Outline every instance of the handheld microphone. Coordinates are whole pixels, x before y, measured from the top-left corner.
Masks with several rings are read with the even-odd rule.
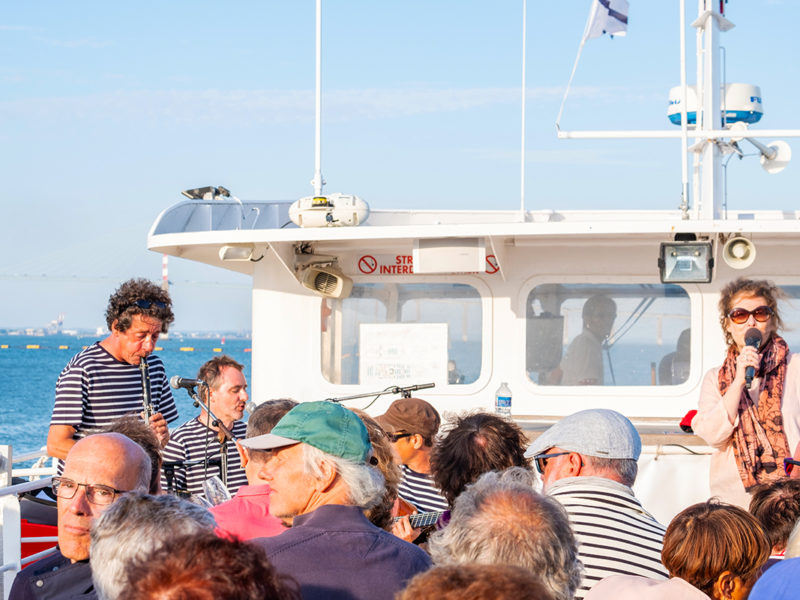
[[[197,386],[201,386],[206,385],[204,381],[197,379],[182,378],[182,377],[176,375],[170,378],[170,385],[173,389],[177,389],[184,388],[188,390],[192,390]]]
[[[762,341],[762,334],[757,328],[750,328],[745,333],[745,344],[758,350]],[[747,366],[745,372],[745,388],[750,389],[755,373],[755,367],[751,366]]]
[[[248,413],[252,415],[254,411],[255,411],[257,407],[256,403],[251,400],[250,400],[245,404],[245,409]]]

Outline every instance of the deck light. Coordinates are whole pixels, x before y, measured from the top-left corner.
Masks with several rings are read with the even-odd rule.
[[[219,259],[226,262],[228,261],[257,262],[263,258],[263,254],[257,258],[253,258],[256,249],[251,245],[242,246],[224,245],[219,250]]]
[[[658,263],[662,283],[711,283],[714,261],[712,251],[712,243],[708,241],[696,241],[696,234],[677,234],[674,242],[668,242],[660,244],[660,252]]]
[[[213,186],[206,186],[204,187],[191,189],[182,191],[182,195],[190,199],[199,200],[215,200],[220,197],[224,197],[226,198],[230,197],[230,191],[222,186],[217,187]]]

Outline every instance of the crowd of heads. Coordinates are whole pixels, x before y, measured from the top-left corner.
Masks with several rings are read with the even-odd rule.
[[[587,574],[570,514],[558,499],[543,492],[563,478],[596,477],[631,489],[637,477],[641,440],[631,422],[615,411],[596,409],[576,413],[560,421],[533,440],[510,418],[479,411],[448,415],[444,422],[435,408],[421,398],[398,400],[378,417],[331,402],[266,401],[251,412],[245,438],[237,444],[249,484],[270,485],[270,514],[289,526],[299,517],[328,504],[356,507],[378,528],[393,532],[404,467],[422,465],[449,508],[447,517],[423,543],[435,566],[414,576],[396,596],[401,600],[437,598],[571,600]],[[128,416],[77,442],[67,456],[62,476],[55,478],[60,552],[70,561],[90,561],[97,598],[143,600],[301,598],[301,585],[289,575],[277,572],[264,548],[224,533],[206,508],[160,492],[161,444],[151,428],[136,416]],[[800,479],[786,479],[754,489],[749,511],[713,500],[687,507],[668,524],[661,548],[661,562],[671,578],[679,578],[711,598],[746,598],[772,553],[800,554]],[[125,282],[111,297],[106,315],[110,329],[124,333],[139,316],[165,331],[174,318],[168,294],[144,279]],[[767,281],[735,281],[723,290],[720,305],[724,325],[733,299],[743,292],[763,297],[773,312],[774,325],[781,326],[776,304],[781,291]],[[197,377],[216,391],[228,367],[241,373],[244,366],[227,356],[218,356],[204,364]],[[583,318],[588,324],[603,310],[612,321],[616,307],[611,299],[599,295],[586,301]]]

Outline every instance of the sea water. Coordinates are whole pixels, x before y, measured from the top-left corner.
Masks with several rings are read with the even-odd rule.
[[[2,403],[0,410],[0,444],[11,444],[15,455],[38,450],[45,445],[54,399],[55,385],[60,373],[69,360],[83,348],[95,342],[96,338],[55,335],[51,336],[0,336],[0,380],[3,384]],[[214,356],[225,354],[244,365],[245,376],[250,380],[251,356],[249,339],[193,338],[171,338],[158,341],[159,350],[154,353],[163,360],[168,378],[175,375],[194,379],[200,366]],[[172,391],[179,411],[179,419],[169,425],[173,428],[199,414],[185,389]]]
[[[55,385],[59,374],[73,355],[94,342],[96,338],[67,336],[0,336],[0,379],[3,383],[2,407],[0,411],[0,444],[11,444],[16,455],[44,447],[53,406]],[[222,353],[229,355],[245,366],[244,372],[249,382],[251,367],[251,340],[243,339],[197,338],[180,338],[172,336],[166,340],[159,340],[160,350],[155,352],[164,362],[167,376],[195,377],[200,366],[209,359]],[[641,345],[630,344],[614,347],[604,359],[606,385],[651,385],[653,367],[671,349],[658,345]],[[468,342],[456,342],[450,350],[450,358],[454,359],[465,383],[473,382],[479,377],[481,369],[480,347]],[[180,418],[169,425],[173,428],[197,415],[199,411],[185,390],[173,390]],[[493,398],[486,397],[486,406],[492,406]],[[536,374],[528,374],[534,382]],[[357,368],[352,375],[357,379]]]

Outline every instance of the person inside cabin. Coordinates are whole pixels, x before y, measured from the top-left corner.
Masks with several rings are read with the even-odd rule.
[[[129,600],[302,600],[296,582],[290,577],[277,573],[262,549],[246,541],[217,536],[209,531],[176,537],[167,541],[160,547],[135,557],[127,566],[125,573],[125,586],[118,597]]]
[[[401,466],[402,476],[399,487],[399,496],[418,512],[447,511],[448,503],[433,482],[430,460],[434,441],[441,422],[440,415],[430,403],[418,398],[402,398],[392,402],[386,412],[375,419],[387,434],[398,462]],[[397,533],[406,540],[415,536],[407,518],[398,523]]]
[[[138,492],[130,492],[121,497],[91,525],[90,560],[92,575],[98,600],[125,600],[126,596],[121,593],[126,581],[127,563],[133,558],[158,549],[166,542],[178,536],[213,531],[215,526],[214,517],[203,507],[168,494],[154,496]]]
[[[691,342],[691,330],[687,328],[680,333],[676,346],[676,350],[665,355],[658,364],[658,379],[659,385],[677,385],[685,382],[688,378],[690,370]]]
[[[299,583],[304,600],[339,598],[381,600],[391,600],[413,576],[431,567],[430,558],[423,550],[372,524],[362,512],[380,503],[384,493],[384,480],[379,470],[370,464],[371,449],[367,429],[355,413],[334,402],[317,401],[301,403],[286,414],[269,434],[243,440],[241,444],[251,449],[271,450],[271,457],[260,474],[271,486],[270,514],[283,520],[292,519],[292,527],[279,535],[252,541],[263,548],[277,571],[294,577]]]
[[[247,383],[243,372],[244,366],[227,355],[219,355],[209,360],[200,367],[196,378],[208,384],[198,386],[198,395],[205,405],[201,405],[200,414],[175,429],[163,451],[164,462],[163,489],[181,494],[192,494],[204,497],[203,483],[212,476],[219,476],[230,494],[236,494],[240,486],[248,482],[235,441],[229,438],[226,430],[238,439],[246,436],[246,424],[241,421],[248,400]],[[206,410],[207,405],[214,417]]]
[[[587,409],[563,418],[535,439],[525,455],[532,457],[543,480],[544,492],[561,503],[568,514],[579,545],[579,556],[584,566],[583,579],[574,597],[581,600],[598,581],[612,574],[628,574],[664,580],[668,575],[660,559],[665,528],[641,504],[632,490],[638,471],[638,461],[641,451],[641,439],[635,427],[623,414],[607,409]]]
[[[70,448],[65,461],[62,476],[53,477],[52,487],[57,499],[58,527],[58,547],[55,553],[31,564],[17,574],[9,594],[9,600],[42,600],[54,598],[96,598],[90,565],[90,527],[122,494],[131,491],[147,491],[151,476],[151,460],[140,446],[125,436],[117,433],[96,433],[79,440]]]
[[[757,485],[769,483],[786,476],[784,458],[791,458],[800,441],[800,359],[791,353],[786,342],[777,334],[783,325],[778,308],[778,301],[784,294],[772,281],[738,278],[722,288],[719,302],[720,322],[728,348],[723,364],[707,373],[702,384],[697,412],[691,423],[692,429],[714,449],[710,467],[710,494],[747,510],[752,492]],[[751,384],[747,384],[749,367],[753,367]]]
[[[451,508],[461,492],[485,472],[504,469],[515,466],[531,470],[531,460],[525,456],[527,439],[523,431],[515,422],[497,415],[483,412],[476,412],[471,414],[455,415],[444,424],[443,433],[435,443],[431,455],[430,461],[434,484],[440,490]]]
[[[125,282],[111,295],[105,315],[110,334],[103,340],[90,345],[72,358],[61,372],[56,384],[55,401],[47,439],[47,454],[59,458],[58,473],[63,469],[63,460],[72,446],[92,429],[105,426],[125,414],[143,414],[145,387],[148,391],[152,412],[149,422],[163,447],[169,438],[168,423],[178,419],[178,414],[162,361],[152,353],[161,333],[166,333],[174,319],[170,294],[146,279],[132,279]]]
[[[490,471],[483,474],[456,498],[449,524],[430,535],[428,547],[435,566],[461,564],[508,565],[523,567],[537,576],[550,594],[557,600],[572,600],[581,580],[582,566],[578,556],[577,543],[565,511],[557,501],[534,490],[536,475],[523,467],[512,467],[503,471]]]
[[[548,377],[548,383],[552,385],[604,385],[604,375],[603,350],[617,316],[617,307],[615,301],[604,295],[593,295],[586,300],[582,309],[583,331],[573,339],[559,365]]]
[[[769,541],[759,522],[742,508],[712,500],[687,507],[671,521],[666,532],[661,556],[663,564],[669,572],[670,579],[658,581],[641,576],[613,575],[601,581],[586,596],[587,600],[744,600],[761,573],[769,554]]]
[[[277,535],[287,528],[279,519],[269,514],[269,502],[270,488],[268,484],[260,475],[262,469],[271,456],[270,452],[238,446],[241,462],[247,478],[247,484],[240,487],[233,498],[210,508],[217,522],[217,531],[244,540]],[[298,403],[290,399],[277,399],[263,402],[251,413],[246,425],[246,438],[251,438],[270,433],[279,420]]]

